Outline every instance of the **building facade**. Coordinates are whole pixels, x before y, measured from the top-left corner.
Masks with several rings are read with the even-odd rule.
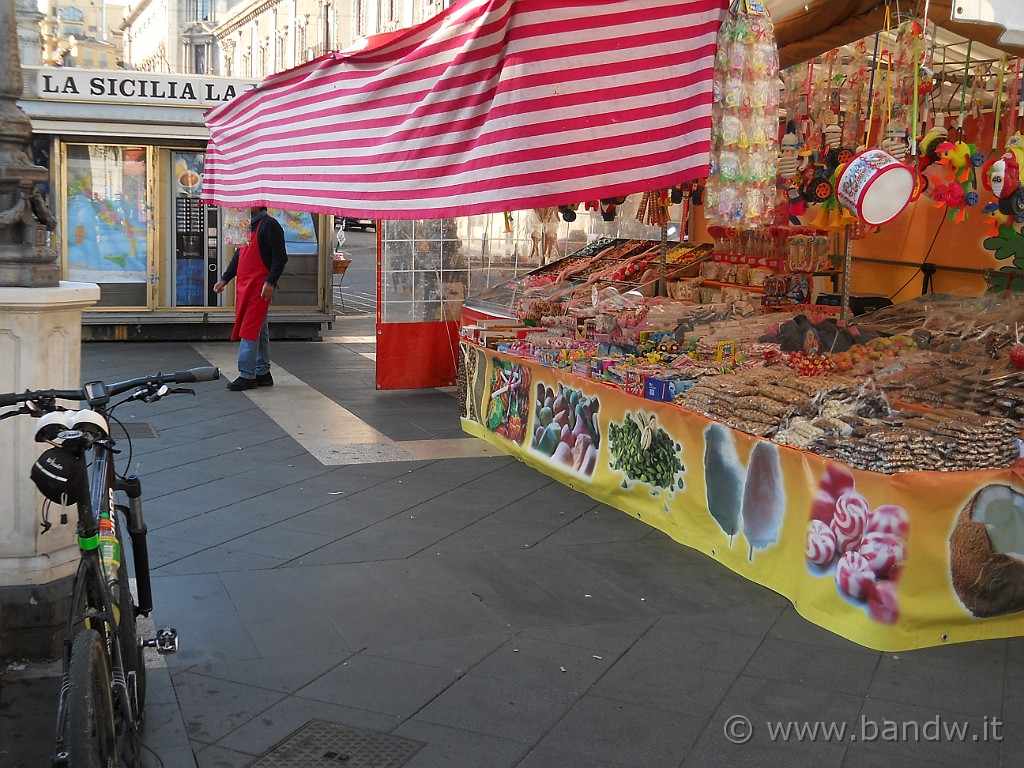
[[[216,30],[222,75],[260,78],[289,69],[330,51],[344,49],[363,37],[412,25],[423,18],[426,8],[433,9],[431,15],[444,6],[436,0],[425,4],[422,0],[252,0],[237,6]]]
[[[181,74],[218,75],[215,28],[228,13],[229,0],[142,0],[126,9],[120,27],[123,37],[124,59],[126,68],[152,72]]]
[[[120,35],[116,32],[123,10],[123,5],[104,0],[46,0],[40,7],[42,17],[39,23],[39,40],[41,63],[52,66],[72,66],[105,69],[119,68],[121,60]]]

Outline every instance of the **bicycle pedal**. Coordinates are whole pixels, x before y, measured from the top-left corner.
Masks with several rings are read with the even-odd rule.
[[[176,629],[169,627],[165,627],[157,631],[156,637],[148,640],[143,644],[147,647],[155,647],[158,653],[162,655],[177,653],[178,649],[178,634]]]

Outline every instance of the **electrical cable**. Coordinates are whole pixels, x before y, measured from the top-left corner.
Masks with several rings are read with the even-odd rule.
[[[947,217],[943,216],[936,230],[922,263],[899,289],[892,293],[889,297],[895,303],[896,296],[908,287],[912,281],[916,278],[918,274],[924,272],[924,268],[928,263],[932,249],[935,243],[945,221]]]

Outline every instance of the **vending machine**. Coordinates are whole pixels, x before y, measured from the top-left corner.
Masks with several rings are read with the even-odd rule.
[[[199,197],[202,186],[205,155],[200,152],[171,151],[172,176],[171,181],[172,204],[174,219],[173,256],[173,288],[172,305],[179,307],[217,307],[221,299],[213,289],[223,268],[222,260],[220,208],[203,204]]]

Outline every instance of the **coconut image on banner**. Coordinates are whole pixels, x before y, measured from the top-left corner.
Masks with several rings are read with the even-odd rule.
[[[909,515],[903,507],[889,504],[872,507],[867,498],[857,491],[852,473],[840,464],[830,463],[826,468],[811,505],[805,544],[805,554],[809,572],[816,576],[833,576],[838,595],[858,607],[866,609],[869,616],[879,622],[890,624],[897,621],[899,614],[897,582],[907,556],[909,533]]]
[[[949,542],[952,585],[962,605],[973,615],[981,619],[1024,610],[1024,495],[1012,487],[1000,484],[991,484],[983,487],[972,496],[958,514]]]
[[[534,432],[530,447],[553,465],[576,472],[586,477],[592,477],[597,464],[597,459],[602,440],[597,418],[600,408],[600,402],[596,396],[585,396],[581,390],[566,386],[559,381],[554,388],[538,380],[536,388]]]

